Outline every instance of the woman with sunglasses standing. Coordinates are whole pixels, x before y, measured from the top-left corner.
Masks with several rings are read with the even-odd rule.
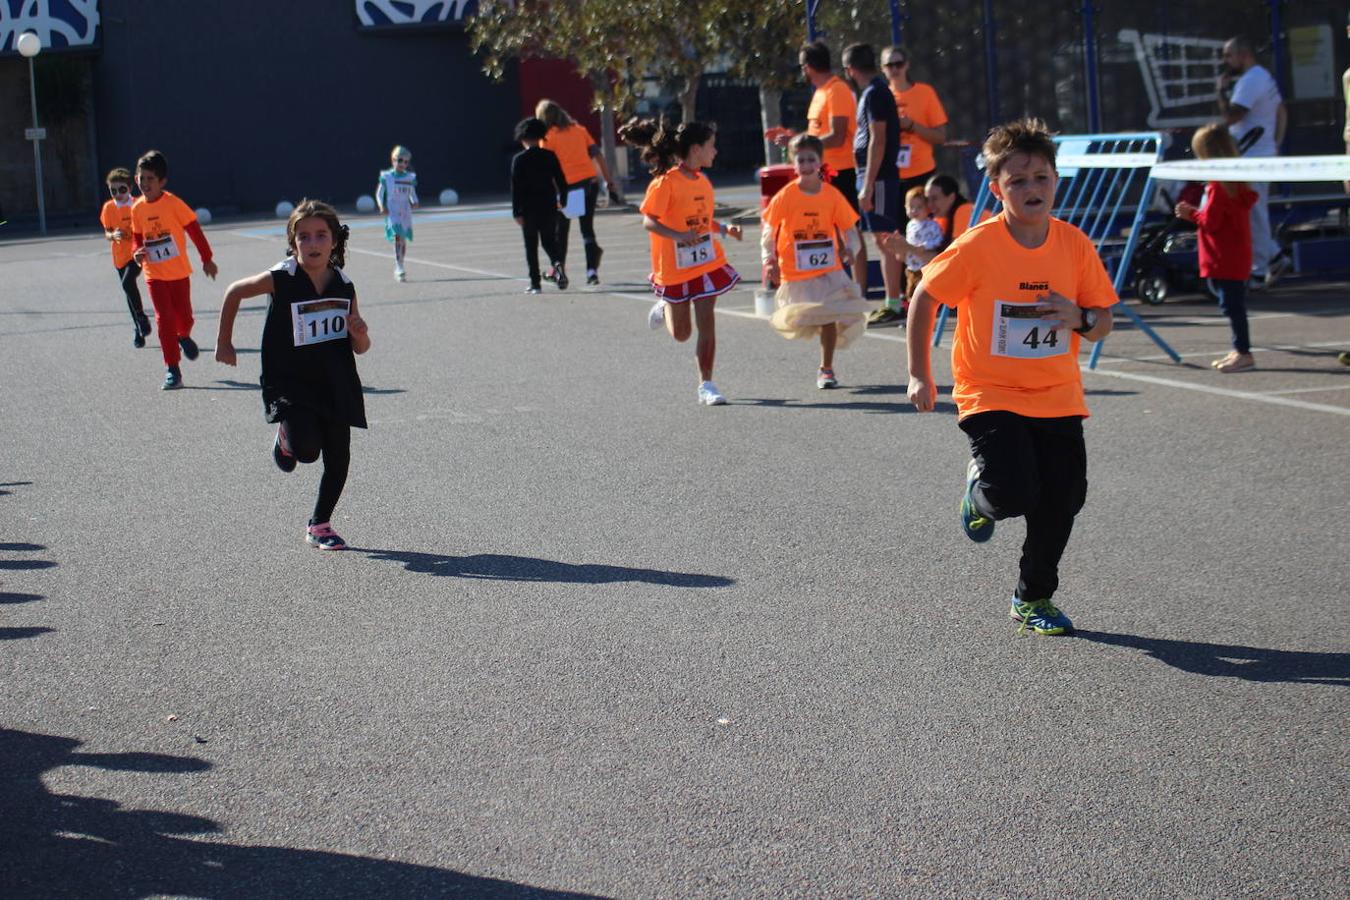
[[[119,167],[110,171],[105,179],[111,198],[104,203],[99,218],[105,232],[105,237],[110,243],[113,263],[119,278],[133,322],[133,346],[143,348],[153,328],[143,308],[143,303],[137,284],[141,269],[133,257],[131,208],[133,203],[131,192],[132,175],[128,169]]]
[[[882,52],[882,66],[896,104],[900,125],[900,143],[897,160],[901,184],[900,193],[904,198],[914,186],[923,186],[936,171],[934,148],[947,140],[947,115],[934,89],[929,84],[910,81],[909,75],[909,54],[903,47],[889,46]],[[869,320],[870,325],[883,325],[903,321],[907,315],[908,297],[900,309],[893,309],[889,305],[877,310]],[[898,234],[905,231],[909,219],[901,209]]]

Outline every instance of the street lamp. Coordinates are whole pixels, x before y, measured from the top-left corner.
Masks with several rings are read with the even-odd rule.
[[[16,42],[19,53],[28,60],[30,79],[30,93],[33,127],[25,130],[25,138],[33,141],[36,175],[36,185],[40,230],[44,236],[47,232],[45,214],[45,207],[40,142],[46,135],[45,129],[40,128],[38,123],[33,58],[42,50],[42,41],[36,33],[31,31],[21,34]]]

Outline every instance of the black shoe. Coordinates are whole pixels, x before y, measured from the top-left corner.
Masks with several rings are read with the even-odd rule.
[[[887,307],[882,307],[869,316],[866,323],[867,327],[883,327],[891,325],[898,325],[906,320],[906,313],[902,310],[898,310]]]
[[[285,452],[280,445],[280,432],[277,433],[272,450],[272,455],[275,463],[280,470],[288,473],[294,471],[297,465],[297,461],[295,456]]]
[[[199,349],[196,343],[191,337],[186,336],[178,338],[178,343],[183,354],[189,361],[195,361],[199,356]]]
[[[135,329],[133,336],[133,346],[138,349],[140,348],[144,348],[146,344],[145,337],[139,329]]]
[[[570,283],[563,265],[561,264],[556,266],[556,284],[559,290],[566,290]]]
[[[554,263],[542,276],[543,281],[554,283],[557,281],[557,274],[560,267]]]
[[[162,386],[162,390],[176,390],[183,386],[181,371],[178,366],[172,366],[167,368],[165,378]]]
[[[587,275],[586,282],[587,285],[598,285],[601,283],[597,273],[592,272]]]

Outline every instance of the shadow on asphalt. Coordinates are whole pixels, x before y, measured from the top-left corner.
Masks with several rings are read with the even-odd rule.
[[[577,564],[527,557],[497,554],[477,554],[466,556],[454,556],[419,552],[350,547],[349,551],[367,553],[371,559],[401,563],[407,571],[438,576],[491,580],[598,584],[620,582],[635,582],[682,587],[708,588],[725,587],[734,584],[734,579],[720,576],[595,564]]]
[[[227,830],[209,818],[170,812],[125,808],[114,800],[49,792],[42,775],[59,767],[77,765],[113,771],[188,776],[211,770],[211,763],[193,757],[146,753],[79,753],[80,740],[0,728],[0,783],[3,787],[5,814],[0,819],[0,892],[9,897],[140,897],[164,895],[222,898],[284,897],[289,898],[406,897],[581,898],[593,895],[548,890],[444,869],[339,853],[189,840],[180,835],[221,835]]]
[[[1244,646],[1170,640],[1131,635],[1077,630],[1074,636],[1092,642],[1140,650],[1164,663],[1184,671],[1202,675],[1234,678],[1259,682],[1278,682],[1350,686],[1350,653],[1332,653],[1289,651]]]
[[[55,629],[39,626],[0,626],[0,641],[17,640],[32,638],[55,631]],[[58,564],[47,560],[18,559],[20,560],[0,560],[0,570],[16,571],[50,569]],[[0,591],[0,605],[20,604],[38,601],[44,599],[44,595]],[[34,553],[47,549],[44,545],[27,542],[2,542],[0,546],[0,552]],[[33,482],[6,482],[4,487],[15,487],[29,485]],[[12,492],[0,490],[0,495],[6,495]]]

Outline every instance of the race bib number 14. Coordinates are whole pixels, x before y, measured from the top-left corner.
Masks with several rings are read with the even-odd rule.
[[[148,260],[153,263],[159,263],[168,261],[179,256],[178,246],[171,235],[164,236],[146,241],[145,248]]]
[[[1043,312],[1038,303],[1018,303],[996,300],[993,321],[993,337],[991,351],[993,355],[1023,359],[1039,359],[1053,357],[1068,353],[1071,341],[1060,329],[1050,327],[1048,321],[1042,319]]]
[[[337,298],[313,300],[291,303],[294,346],[299,347],[345,338],[347,334],[347,322],[350,306],[350,300]]]

